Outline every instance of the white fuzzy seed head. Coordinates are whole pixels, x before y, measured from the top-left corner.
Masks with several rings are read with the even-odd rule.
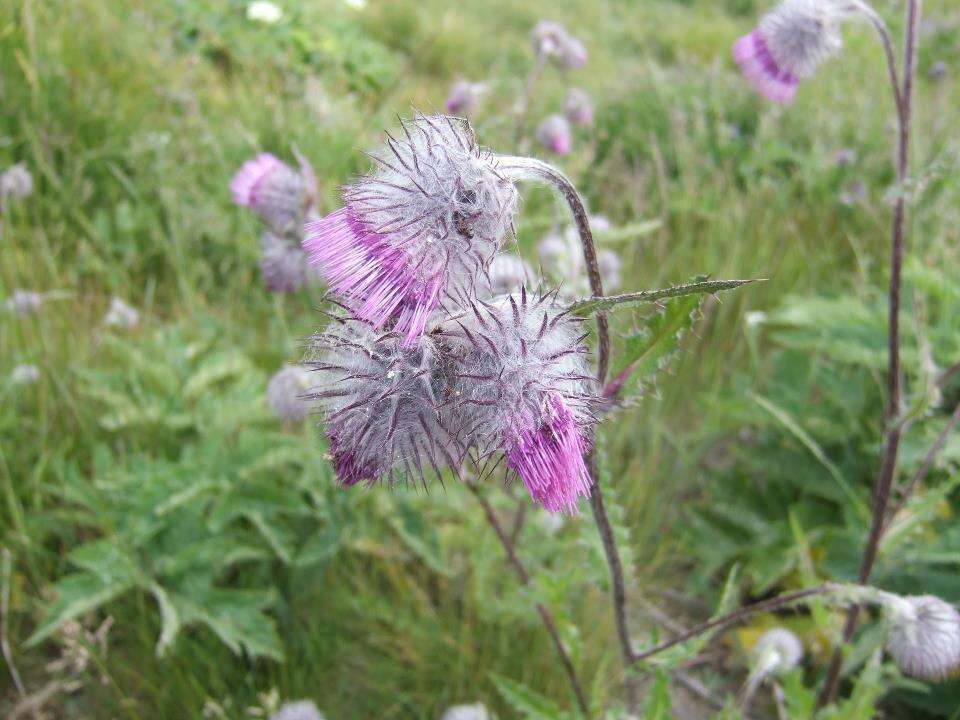
[[[764,676],[780,674],[787,672],[797,666],[803,658],[803,649],[801,641],[794,633],[784,628],[776,627],[765,632],[758,640],[754,649],[754,660],[758,671],[762,669]]]
[[[15,385],[24,385],[31,384],[39,380],[40,372],[36,365],[29,364],[19,364],[13,368],[10,374],[10,382]]]
[[[380,480],[425,482],[425,474],[432,469],[438,473],[444,466],[458,466],[463,456],[454,431],[448,430],[452,423],[441,417],[445,400],[453,390],[446,379],[441,355],[443,338],[437,333],[424,334],[407,345],[397,333],[376,331],[358,320],[337,321],[322,334],[315,336],[310,358],[305,364],[314,371],[313,383],[316,389],[312,396],[323,413],[337,477],[342,486],[351,486],[363,481],[368,485]]]
[[[275,373],[271,378],[267,387],[267,403],[280,420],[286,423],[299,423],[308,415],[310,407],[308,395],[313,378],[305,368],[298,366],[288,366]]]
[[[844,15],[837,0],[786,0],[762,18],[759,24],[759,31],[765,42],[771,55],[779,68],[801,79],[811,77],[822,63],[839,52],[842,47],[840,23]]]
[[[486,708],[483,704],[478,702],[474,704],[467,704],[452,706],[445,711],[441,720],[489,720],[490,716]]]
[[[270,720],[324,720],[324,716],[319,710],[313,701],[309,700],[299,700],[284,703],[276,712],[270,716]]]
[[[941,681],[956,674],[960,668],[960,614],[954,606],[934,596],[911,596],[887,600],[883,605],[889,630],[887,650],[902,672],[909,676],[928,681]]]
[[[472,127],[462,119],[441,115],[417,115],[412,122],[403,123],[400,138],[388,137],[385,149],[376,156],[379,166],[376,173],[362,178],[343,190],[349,213],[368,230],[389,237],[390,246],[403,250],[416,266],[419,275],[426,278],[442,274],[445,278],[446,296],[455,303],[466,301],[503,240],[512,230],[519,199],[515,185],[500,175],[494,155],[477,145]]]

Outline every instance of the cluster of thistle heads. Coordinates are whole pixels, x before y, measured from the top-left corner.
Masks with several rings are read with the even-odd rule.
[[[573,126],[591,126],[594,120],[594,106],[590,95],[580,87],[569,86],[566,91],[562,112],[550,114],[539,123],[536,130],[536,139],[545,149],[557,155],[566,155],[571,151],[573,143]],[[579,39],[569,33],[566,28],[555,22],[541,21],[534,27],[531,40],[539,67],[550,63],[565,73],[583,68],[588,58],[586,47]],[[472,115],[489,88],[488,83],[460,79],[452,85],[445,103],[445,109],[448,114],[468,117]],[[528,98],[521,102],[521,108],[527,102]],[[532,89],[528,84],[526,93]]]
[[[305,365],[311,372],[309,397],[323,414],[336,476],[341,486],[406,481],[424,485],[431,474],[484,477],[502,467],[521,478],[534,500],[553,512],[576,512],[579,498],[589,495],[591,482],[584,458],[590,444],[598,399],[580,319],[571,316],[553,293],[530,287],[529,278],[508,270],[518,259],[499,252],[512,235],[519,202],[515,173],[507,161],[480,147],[468,122],[447,115],[417,115],[388,137],[371,173],[342,188],[343,207],[305,226],[304,250],[327,284],[336,308],[326,329],[314,336]]]
[[[234,201],[239,205],[249,208],[264,224],[260,242],[260,268],[265,283],[271,291],[281,293],[296,292],[309,283],[316,282],[319,278],[309,267],[302,249],[303,227],[306,222],[317,218],[317,179],[311,166],[305,157],[294,151],[298,167],[294,169],[270,153],[263,153],[245,163],[233,177],[230,187]]]

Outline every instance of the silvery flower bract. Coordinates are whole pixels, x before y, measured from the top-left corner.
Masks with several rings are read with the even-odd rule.
[[[842,42],[839,26],[842,15],[841,6],[834,0],[786,0],[762,18],[757,28],[734,43],[733,54],[744,75],[759,92],[774,102],[789,104],[794,100],[800,80],[810,77],[825,60],[839,52]]]
[[[440,353],[435,336],[420,336],[408,344],[395,332],[381,332],[360,321],[339,319],[323,333],[315,337],[310,360],[306,363],[314,372],[317,391],[312,395],[324,413],[332,458],[340,485],[351,486],[363,481],[370,485],[379,480],[411,480],[424,482],[424,471],[458,465],[463,455],[454,436],[441,422],[441,406],[447,383],[443,379]]]
[[[900,669],[907,675],[929,681],[939,681],[960,672],[960,614],[954,606],[933,595],[903,597],[884,604],[889,630],[887,650]]]
[[[583,457],[589,446],[594,417],[595,392],[586,359],[587,350],[579,321],[552,304],[553,294],[531,298],[524,292],[487,303],[477,303],[470,312],[454,322],[458,330],[450,332],[460,343],[454,354],[456,382],[454,395],[467,437],[481,463],[488,458],[505,456],[507,466],[520,476],[534,500],[553,512],[576,512],[578,498],[589,496],[591,481]]]
[[[401,140],[388,136],[385,149],[377,158],[378,170],[343,189],[345,207],[307,226],[304,247],[333,290],[346,298],[354,314],[379,329],[389,323],[410,342],[423,333],[429,315],[446,301],[458,305],[469,302],[504,237],[511,229],[518,201],[516,187],[497,172],[495,156],[477,146],[471,126],[451,117],[418,115],[412,123],[403,123]]]

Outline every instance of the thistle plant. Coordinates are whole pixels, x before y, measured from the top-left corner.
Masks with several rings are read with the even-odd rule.
[[[758,27],[734,45],[733,54],[747,78],[760,92],[773,101],[785,104],[792,102],[801,80],[811,77],[822,63],[841,49],[841,23],[854,18],[864,18],[875,28],[882,45],[893,98],[898,129],[894,165],[897,181],[891,226],[888,304],[888,347],[887,396],[883,419],[882,455],[874,489],[874,503],[871,524],[858,575],[859,582],[867,583],[871,577],[883,536],[889,525],[891,490],[896,477],[901,440],[910,417],[904,413],[900,344],[900,327],[902,271],[906,241],[906,218],[913,91],[922,0],[907,0],[902,62],[898,64],[891,35],[884,21],[873,8],[861,0],[786,0],[762,18]],[[926,664],[905,637],[921,637],[920,632],[905,632],[892,640],[891,653],[909,667],[926,668]],[[839,647],[831,660],[819,700],[821,706],[828,704],[836,696],[842,660]],[[858,622],[858,608],[855,604],[848,612],[843,632],[843,643],[851,641]],[[901,618],[920,613],[905,606],[899,614]],[[951,613],[931,610],[932,605],[925,610],[945,619]],[[943,443],[939,438],[929,455],[936,455]],[[932,632],[921,635],[932,648]]]

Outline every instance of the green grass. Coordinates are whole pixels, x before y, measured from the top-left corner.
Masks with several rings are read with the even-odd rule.
[[[43,666],[59,652],[56,639],[25,648],[51,599],[48,589],[68,571],[67,553],[97,536],[96,524],[62,496],[68,478],[92,483],[99,456],[115,466],[142,456],[180,462],[180,450],[208,437],[237,438],[232,423],[269,438],[280,432],[255,403],[231,405],[223,382],[213,382],[202,401],[184,408],[176,380],[181,354],[200,342],[244,359],[240,382],[257,394],[280,364],[298,358],[304,338],[323,322],[320,290],[280,298],[265,292],[257,270],[257,224],[228,198],[228,178],[247,157],[262,148],[287,158],[294,147],[311,159],[320,180],[322,211],[336,207],[338,186],[366,166],[361,152],[412,108],[440,107],[451,80],[463,76],[493,84],[475,123],[481,143],[506,153],[518,151],[507,112],[531,62],[527,34],[541,16],[563,21],[585,40],[591,54],[588,68],[573,76],[598,102],[596,130],[578,133],[576,151],[561,162],[596,211],[621,224],[659,218],[660,230],[622,245],[625,290],[666,286],[705,272],[717,278],[769,278],[708,303],[672,369],[640,403],[618,415],[606,434],[613,500],[620,506],[633,588],[674,615],[705,615],[710,609],[681,606],[669,590],[715,603],[723,576],[704,573],[688,540],[687,511],[712,503],[710,450],[731,433],[729,402],[778,372],[767,345],[752,349],[743,330],[744,313],[775,308],[788,294],[860,292],[885,282],[892,112],[878,46],[864,26],[848,29],[846,52],[802,88],[797,105],[781,112],[760,102],[734,72],[728,48],[763,9],[751,1],[464,2],[374,0],[361,12],[333,0],[293,4],[276,27],[248,23],[242,2],[4,1],[0,12],[0,168],[23,160],[36,177],[36,193],[0,217],[0,298],[17,288],[66,292],[31,318],[0,314],[0,374],[25,361],[41,367],[41,382],[26,388],[0,382],[0,528],[14,559],[8,631],[17,664],[31,692],[50,679]],[[94,628],[106,613],[115,618],[107,653],[96,650],[78,691],[52,700],[56,717],[199,717],[207,700],[230,704],[226,716],[239,719],[273,687],[285,698],[313,697],[329,717],[435,718],[451,703],[481,700],[511,718],[490,673],[524,683],[569,708],[568,688],[531,604],[537,596],[550,601],[597,707],[618,697],[620,672],[599,547],[588,513],[551,537],[533,511],[522,536],[522,551],[542,579],[537,591],[517,587],[478,508],[460,487],[443,489],[353,492],[337,500],[338,550],[326,561],[300,569],[279,562],[239,565],[223,580],[237,587],[272,587],[280,598],[271,610],[286,659],[283,663],[234,655],[206,628],[186,630],[164,659],[154,654],[161,623],[152,597],[141,591],[125,595],[83,621]],[[919,80],[915,166],[925,185],[911,213],[911,251],[928,266],[957,269],[960,252],[960,185],[957,181],[958,86]],[[319,431],[284,430],[305,455],[270,478],[281,487],[327,479]],[[528,253],[561,210],[549,192],[530,190],[518,225],[520,246]],[[949,1],[930,2],[926,12],[943,20],[921,60],[922,71],[941,56],[955,63],[960,33]],[[143,326],[125,336],[99,324],[113,294],[143,308]],[[110,429],[105,387],[123,393],[157,414]],[[549,71],[538,90],[529,123],[560,104],[564,79]],[[838,197],[854,180],[866,183],[867,199],[848,207]],[[717,666],[716,689],[735,692],[740,674]],[[832,156],[846,146],[859,155],[852,167],[836,168]],[[504,490],[490,488],[495,504],[506,513],[517,504]],[[192,418],[188,431],[170,430],[169,419],[182,411]],[[316,517],[330,524],[329,500],[316,499]],[[9,684],[0,709],[18,699]],[[870,470],[852,478],[865,489]]]

